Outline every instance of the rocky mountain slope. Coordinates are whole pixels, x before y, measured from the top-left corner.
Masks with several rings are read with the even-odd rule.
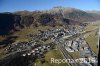
[[[87,11],[87,13],[91,14],[94,18],[98,20],[99,18],[100,20],[100,11]]]
[[[43,25],[41,26],[46,26],[46,25],[54,27],[54,26],[58,25],[62,25],[75,24],[82,22],[97,20],[100,18],[94,18],[96,17],[91,14],[81,10],[73,8],[67,8],[59,7],[55,7],[55,8],[45,11],[35,11],[31,12],[27,11],[19,11],[11,13],[7,12],[4,13],[0,13],[0,35],[5,34],[9,34],[11,32],[20,30],[26,27],[37,27]]]
[[[69,8],[59,7],[55,7],[50,10],[46,12],[59,16],[60,15],[61,15],[65,18],[71,19],[77,21],[81,22],[86,21],[91,21],[95,20],[94,16],[91,15],[91,14],[81,10],[73,8]]]

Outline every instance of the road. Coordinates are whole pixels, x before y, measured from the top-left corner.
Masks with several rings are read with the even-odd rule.
[[[69,63],[68,62],[69,66],[79,66],[78,62],[77,64],[76,62],[69,52],[67,51],[63,45],[63,43],[59,42],[59,39],[55,39],[57,40],[55,41],[57,45],[57,47],[60,51],[66,60],[67,59],[73,59],[74,61],[74,63]],[[72,37],[72,36],[71,35],[71,37]]]
[[[60,43],[58,38],[57,41],[57,47],[63,55],[65,59],[73,59],[74,61],[74,63],[69,63],[68,62],[69,66],[80,66],[74,59],[71,54],[67,51],[61,42]],[[0,66],[5,66],[7,64],[12,60],[15,58],[17,57],[15,56],[19,56],[24,53],[24,52],[29,50],[30,49],[25,49],[27,50],[13,52],[7,55],[6,56],[4,59],[0,60],[0,63],[5,63],[2,65],[0,64]],[[75,38],[79,37],[85,33],[78,33],[80,34],[76,34],[67,38],[67,39],[72,40],[77,39]]]
[[[73,59],[74,61],[74,63],[69,63],[68,62],[69,66],[79,66],[75,61],[73,57],[72,57],[68,51],[66,51],[66,50],[61,44],[57,44],[58,49],[60,50],[63,55],[65,59]]]
[[[63,43],[60,43],[59,40],[55,40],[57,41],[57,47],[60,51],[66,60],[67,59],[74,59],[72,56],[65,48],[63,45]],[[81,37],[83,34],[83,36],[87,33],[83,32],[85,33],[75,34],[76,36],[75,35],[73,39],[73,36],[66,38],[70,40],[74,40],[78,37]],[[79,65],[76,61],[75,63],[75,60],[74,61],[74,63],[67,63],[71,66],[80,66],[80,63]],[[90,47],[89,47],[91,50],[93,54],[97,56],[92,50]]]

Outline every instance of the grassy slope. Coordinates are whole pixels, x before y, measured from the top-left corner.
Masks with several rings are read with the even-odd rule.
[[[31,34],[35,34],[39,32],[38,30],[42,30],[51,29],[51,27],[47,26],[40,26],[36,28],[26,28],[20,31],[15,33],[14,36],[18,36],[17,40],[14,42],[18,42],[27,41],[31,40],[31,38],[26,36],[26,35]]]
[[[88,25],[85,30],[88,31],[93,31],[89,33],[88,34],[88,35],[86,39],[86,40],[93,51],[97,54],[98,54],[97,44],[98,40],[98,35],[96,35],[96,30],[99,26],[100,28],[100,21],[97,21],[96,23]]]
[[[97,44],[98,40],[98,36],[94,34],[96,33],[95,32],[96,31],[92,32],[91,33],[86,39],[86,40],[93,51],[97,54],[98,54]]]

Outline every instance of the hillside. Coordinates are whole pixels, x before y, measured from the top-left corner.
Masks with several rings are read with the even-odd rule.
[[[56,7],[55,7],[49,10],[43,11],[35,11],[31,12],[27,11],[19,11],[11,13],[7,12],[3,13],[0,13],[0,35],[10,34],[11,32],[18,31],[26,27],[31,27],[46,26],[50,26],[54,27],[58,25],[60,26],[65,25],[73,24],[74,26],[74,24],[81,23],[85,21],[85,22],[88,21],[92,21],[100,19],[98,18],[97,18],[91,14],[81,10],[73,8]]]
[[[96,19],[100,19],[100,11],[85,11],[90,14]]]
[[[1,13],[0,16],[0,35],[6,34],[10,34],[9,33],[14,31],[18,31],[26,27],[33,27],[44,26],[48,26],[46,25],[54,27],[57,25],[70,24],[72,24],[73,21],[73,24],[76,23],[75,21],[67,19],[64,18],[59,16],[60,17],[57,17],[51,14],[46,13],[42,13],[41,11],[41,13],[37,13],[33,14],[34,13],[33,11],[32,15],[22,15],[18,14],[6,13]]]
[[[62,17],[71,19],[76,21],[83,22],[92,21],[97,20],[99,19],[97,19],[90,13],[88,13],[84,11],[78,9],[72,8],[59,7],[55,7],[50,10],[46,11],[47,12],[57,16],[62,15]]]

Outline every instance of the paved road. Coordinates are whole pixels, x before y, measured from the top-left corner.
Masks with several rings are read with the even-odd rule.
[[[13,52],[7,55],[6,56],[4,59],[0,60],[0,63],[2,63],[2,62],[7,62],[2,65],[0,65],[0,66],[4,66],[5,64],[9,63],[12,59],[15,58],[16,56],[21,55],[20,53],[24,54],[22,52],[24,52],[27,51],[28,49],[19,52],[20,51]],[[57,44],[58,49],[61,51],[62,54],[62,53],[65,59],[73,59],[73,57],[71,56],[71,54],[65,49],[65,47],[59,42],[59,44]],[[67,38],[71,38],[70,40],[72,40],[72,38],[73,38],[73,40],[76,39],[77,37],[80,37],[82,34],[78,34],[78,36],[76,36],[73,38],[73,36]],[[75,63],[69,63],[70,66],[79,66],[80,65],[75,62]],[[80,36],[79,35],[80,35]],[[59,40],[58,40],[59,41]],[[18,53],[19,53],[19,54]]]
[[[57,46],[59,50],[60,50],[63,55],[65,59],[73,59],[73,58],[69,52],[65,49],[65,46],[64,48],[61,42],[61,45],[58,39],[57,42]],[[73,36],[66,38],[70,40],[74,40],[78,37],[82,37],[80,36],[86,34],[84,33],[80,34],[74,34],[76,35],[73,39]],[[79,65],[76,61],[75,63],[69,63],[70,66],[80,66],[80,63]],[[89,48],[91,49],[90,46]],[[94,53],[92,50],[91,51]],[[95,55],[97,56],[96,53]]]
[[[60,50],[63,55],[65,59],[73,59],[73,57],[69,54],[68,50],[67,52],[66,49],[61,45],[59,44],[57,45],[59,50]],[[74,59],[74,63],[67,63],[71,66],[79,66],[75,61]]]
[[[58,38],[55,42],[57,43],[57,47],[60,51],[66,60],[67,59],[73,59],[74,61],[74,63],[69,63],[68,62],[69,66],[78,66],[80,65],[76,63],[74,59],[71,55],[65,48],[63,45],[63,43],[59,42],[59,40]]]

